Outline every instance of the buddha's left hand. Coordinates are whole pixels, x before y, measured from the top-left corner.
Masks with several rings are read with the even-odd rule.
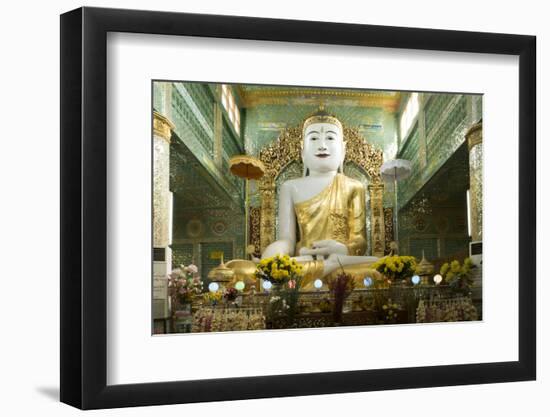
[[[334,254],[344,255],[348,255],[348,249],[346,245],[340,242],[333,240],[322,240],[313,242],[312,248],[300,248],[300,255],[321,255],[326,256]]]

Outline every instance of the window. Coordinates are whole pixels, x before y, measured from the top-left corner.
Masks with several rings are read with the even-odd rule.
[[[408,100],[403,112],[401,116],[400,125],[401,141],[405,138],[414,122],[419,110],[419,98],[418,93],[412,93]]]
[[[228,85],[222,84],[222,94],[221,98],[222,104],[227,112],[230,120],[233,125],[236,132],[240,135],[240,113],[235,101],[232,91]]]

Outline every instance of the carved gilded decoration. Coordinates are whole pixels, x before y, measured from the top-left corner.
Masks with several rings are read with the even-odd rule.
[[[365,171],[373,184],[381,183],[380,172],[380,168],[383,162],[383,155],[382,151],[367,143],[360,133],[358,129],[344,127],[344,139],[346,142],[346,161],[350,161],[355,163]]]
[[[170,143],[171,136],[171,132],[174,127],[173,123],[167,118],[154,110],[153,115],[153,132],[155,136],[158,136]]]
[[[254,245],[255,253],[259,253],[261,246],[260,236],[261,236],[260,230],[261,226],[261,209],[258,207],[251,207],[249,217],[250,215],[250,231],[249,244]]]
[[[368,188],[370,196],[371,212],[371,231],[372,235],[371,239],[372,243],[372,255],[380,257],[384,256],[385,246],[386,246],[385,235],[385,221],[383,203],[383,195],[384,187],[383,183],[375,183],[369,185]]]
[[[281,105],[288,104],[289,100],[293,100],[294,103],[317,104],[320,98],[328,102],[335,103],[344,102],[348,105],[352,104],[358,106],[383,108],[394,113],[398,109],[401,97],[401,93],[392,93],[376,91],[336,89],[306,88],[261,88],[256,90],[252,90],[239,86],[237,90],[239,96],[243,107],[252,107],[262,105]]]
[[[265,167],[265,173],[259,182],[261,206],[260,223],[260,250],[262,251],[271,243],[276,240],[275,232],[276,224],[276,182],[277,178],[287,165],[295,161],[301,162],[302,126],[285,128],[277,140],[260,151],[259,156]],[[357,129],[344,126],[344,139],[346,143],[346,161],[353,162],[367,174],[371,183],[369,187],[371,210],[371,224],[373,225],[371,237],[374,257],[383,255],[385,246],[384,233],[384,219],[382,201],[384,187],[380,177],[380,167],[383,161],[383,155],[382,151],[367,143]]]
[[[469,128],[466,134],[466,138],[468,143],[468,146],[469,150],[470,150],[478,144],[482,143],[482,123],[480,122],[475,124],[470,128]]]
[[[275,185],[263,182],[260,186],[261,201],[260,228],[260,249],[262,252],[271,243],[275,240]]]

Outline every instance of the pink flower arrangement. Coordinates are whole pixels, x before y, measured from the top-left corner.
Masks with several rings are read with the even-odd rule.
[[[186,267],[182,265],[178,268],[174,269],[168,277],[168,282],[169,292],[174,306],[177,306],[191,302],[194,296],[201,294],[203,290],[203,284],[198,275],[198,269],[195,265],[191,264]]]

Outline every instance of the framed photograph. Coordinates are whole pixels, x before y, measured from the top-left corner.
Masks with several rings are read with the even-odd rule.
[[[83,409],[197,402],[532,380],[536,377],[536,344],[535,37],[527,36],[243,17],[93,8],[81,8],[61,15],[61,401]]]

